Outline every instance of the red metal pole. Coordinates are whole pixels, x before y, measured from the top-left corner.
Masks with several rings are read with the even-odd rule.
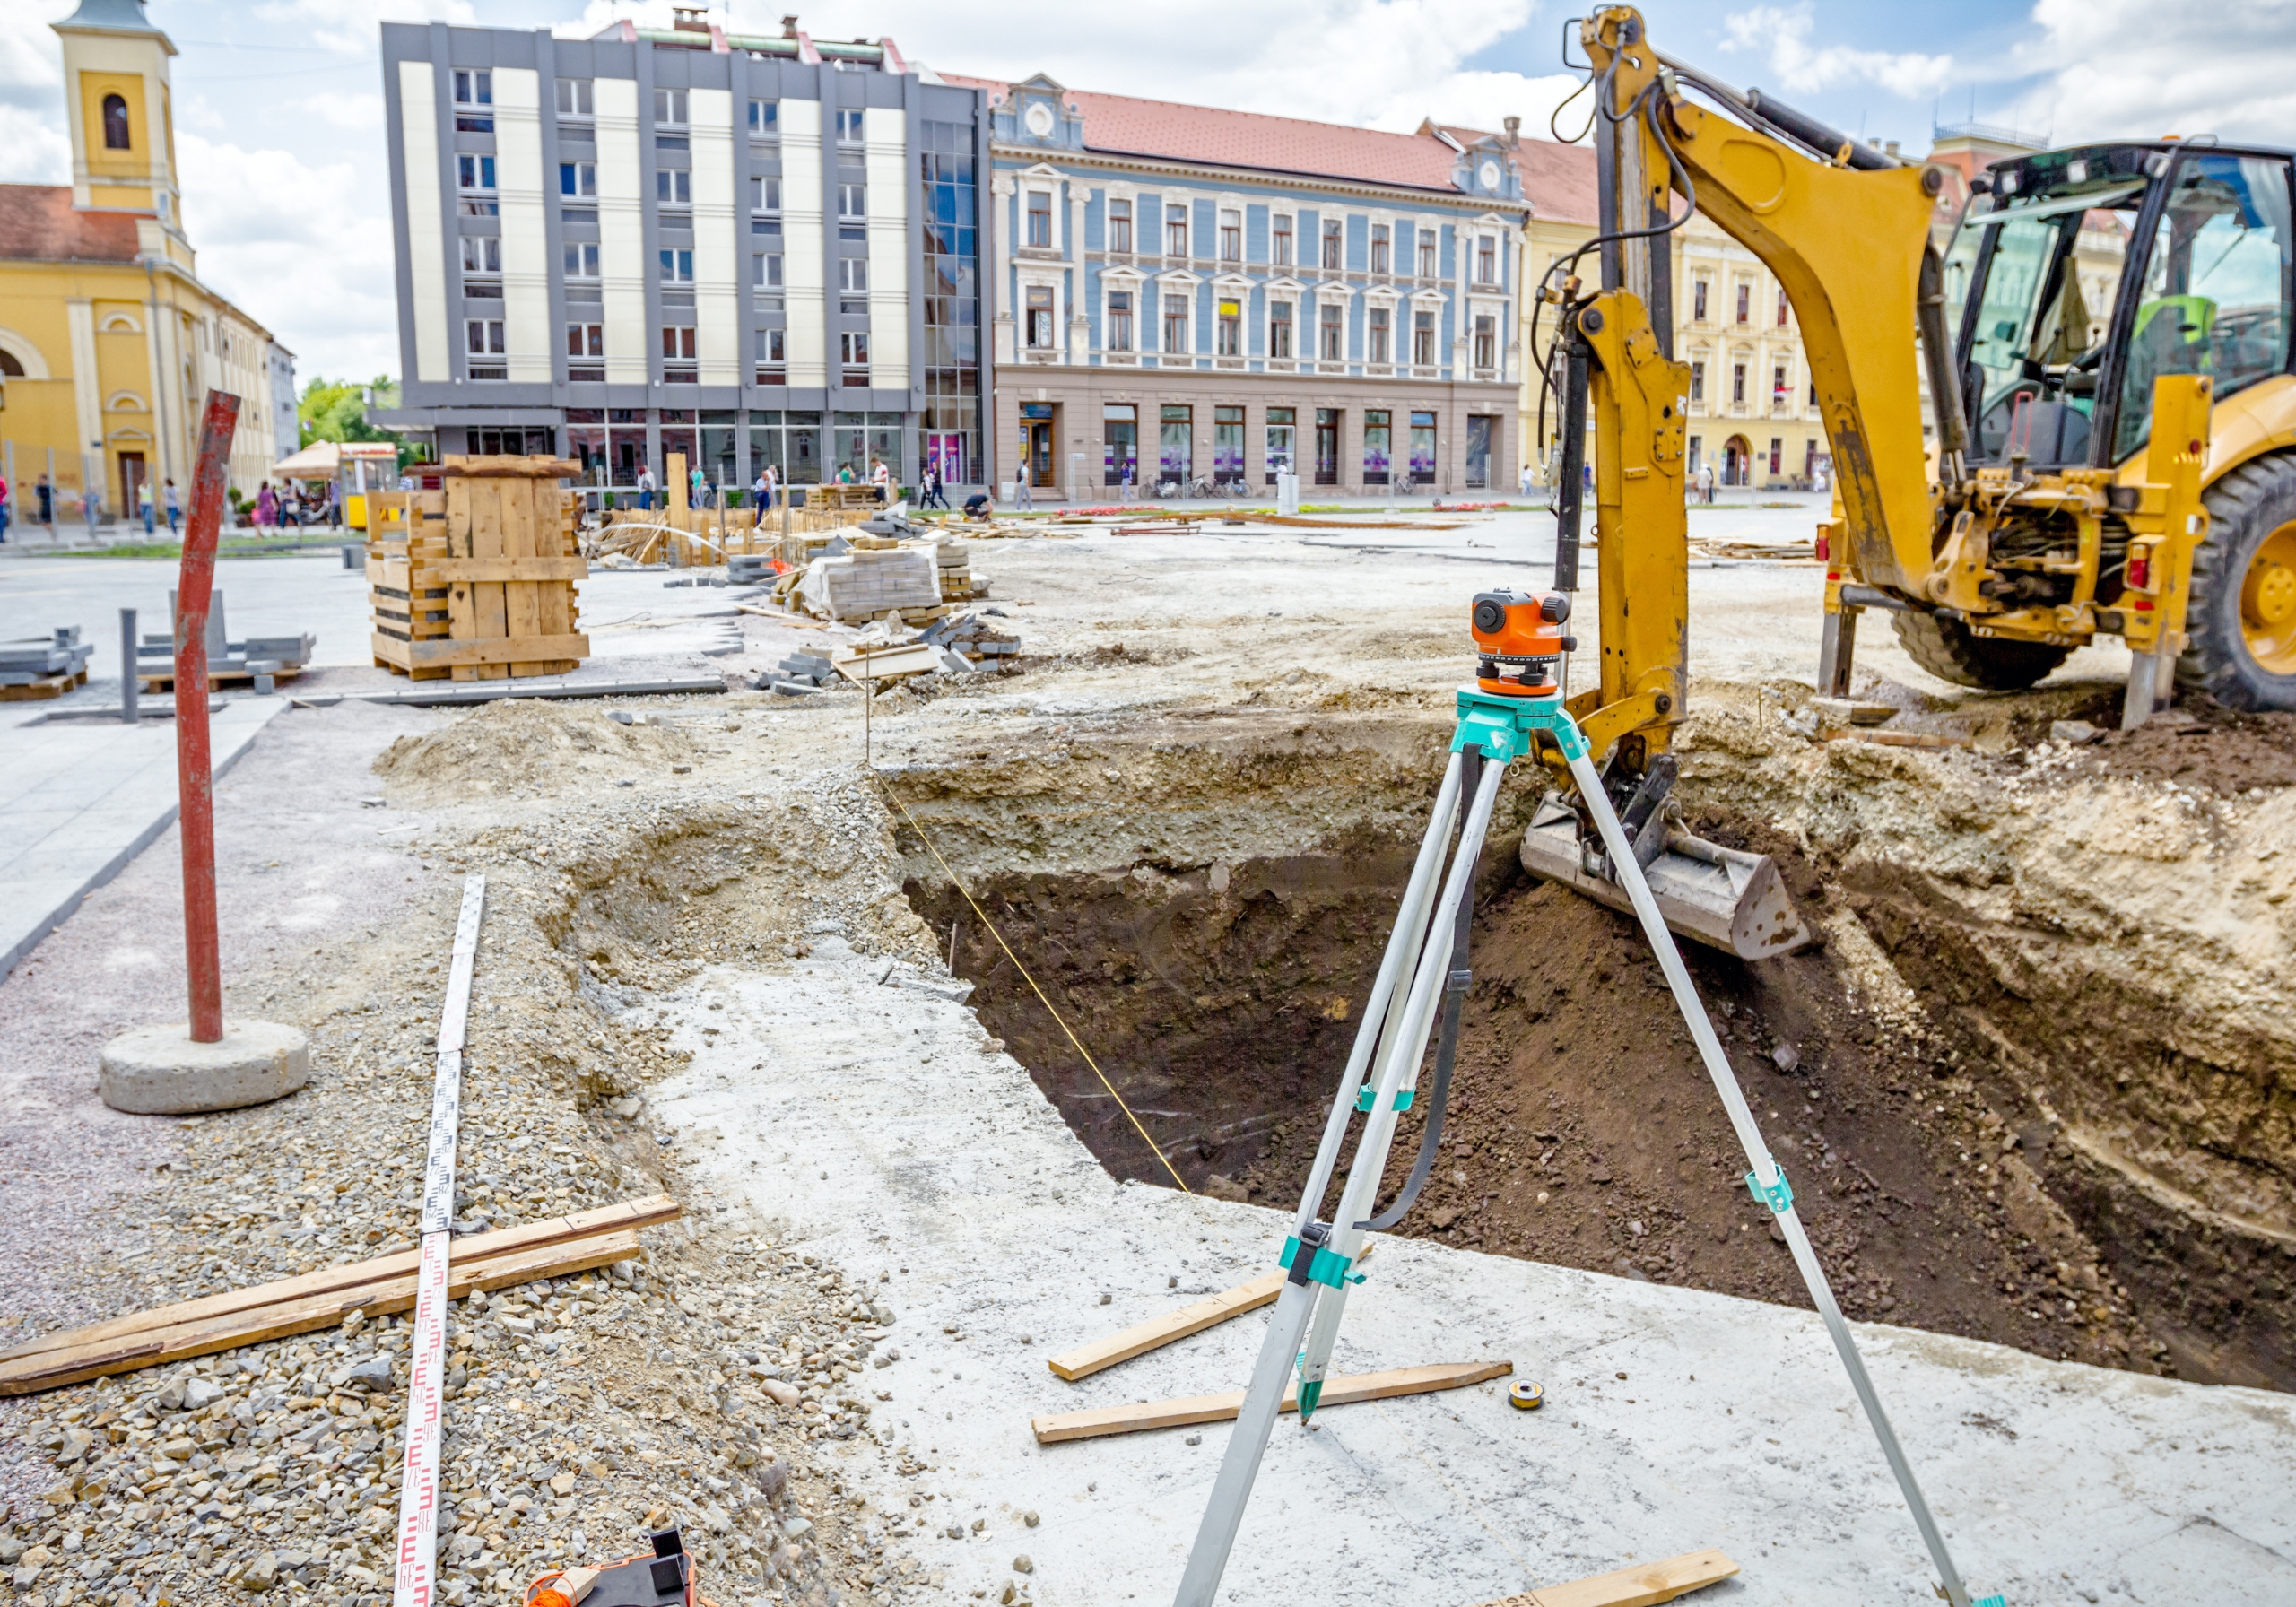
[[[241,398],[211,390],[204,411],[181,560],[175,625],[174,686],[191,1040],[217,1043],[223,1036],[213,835],[212,756],[208,708],[208,663],[205,639],[231,445]]]

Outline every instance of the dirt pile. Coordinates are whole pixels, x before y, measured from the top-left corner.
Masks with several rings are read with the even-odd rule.
[[[732,752],[727,738],[742,729],[739,716],[717,709],[616,708],[593,702],[575,703],[505,698],[427,734],[398,738],[375,762],[375,773],[412,799],[441,803],[548,794],[648,776],[683,775]]]

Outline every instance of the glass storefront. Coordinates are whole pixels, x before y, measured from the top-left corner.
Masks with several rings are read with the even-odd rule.
[[[711,482],[721,487],[738,487],[736,458],[737,414],[732,411],[708,411],[700,413],[701,466]]]
[[[1109,487],[1138,483],[1138,409],[1136,405],[1110,404],[1103,405],[1103,484]]]
[[[1159,470],[1159,483],[1185,485],[1192,477],[1193,448],[1193,408],[1187,405],[1164,404],[1161,406]]]
[[[1265,413],[1265,472],[1267,483],[1274,485],[1279,473],[1295,471],[1296,431],[1296,409],[1289,407],[1270,407]]]
[[[566,438],[568,457],[581,464],[583,482],[592,484],[605,483],[609,473],[608,433],[604,409],[568,409]]]
[[[839,482],[866,482],[870,477],[867,456],[867,414],[858,412],[838,412],[833,414],[830,478]]]
[[[634,487],[639,470],[646,463],[646,416],[641,409],[607,409],[608,448],[612,467],[612,484],[623,487]]]
[[[1490,415],[1470,415],[1467,420],[1467,439],[1465,454],[1465,483],[1467,488],[1483,489],[1489,485],[1492,445],[1496,418]]]
[[[1316,412],[1315,463],[1314,483],[1318,485],[1337,485],[1339,479],[1341,409],[1318,408]]]
[[[1437,440],[1437,421],[1434,413],[1414,411],[1410,414],[1409,460],[1410,484],[1429,485],[1434,482],[1436,471]]]
[[[687,474],[700,463],[700,447],[695,411],[665,409],[661,413],[659,434],[661,457],[656,467],[657,479],[665,494],[675,470],[671,458],[682,456]]]
[[[757,410],[750,413],[751,474],[753,479],[769,464],[776,468],[780,482],[786,485],[809,485],[822,482],[822,413]]]
[[[1382,409],[1369,409],[1364,412],[1363,439],[1363,483],[1368,486],[1389,484],[1391,475],[1391,413]]]
[[[1217,406],[1214,411],[1213,455],[1213,473],[1215,483],[1225,485],[1241,482],[1244,476],[1245,438],[1246,430],[1245,410],[1242,406]]]

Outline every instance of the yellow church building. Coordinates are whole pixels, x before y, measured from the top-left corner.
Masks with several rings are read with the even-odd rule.
[[[108,517],[135,513],[139,485],[174,480],[187,506],[200,415],[211,388],[242,397],[231,466],[232,482],[250,496],[282,456],[281,424],[292,409],[292,375],[268,330],[201,282],[184,222],[174,146],[169,65],[175,46],[144,17],[142,0],[83,0],[74,16],[53,25],[62,42],[73,173],[69,187],[0,183],[0,469],[7,473],[19,527],[39,517],[38,481],[49,475],[55,519],[79,518],[83,485],[95,482]]]

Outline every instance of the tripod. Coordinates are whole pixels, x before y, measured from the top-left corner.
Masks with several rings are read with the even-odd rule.
[[[1287,1273],[1176,1597],[1177,1607],[1212,1607],[1274,1424],[1297,1365],[1299,1415],[1303,1426],[1314,1412],[1350,1290],[1364,1277],[1352,1270],[1367,1233],[1393,1226],[1416,1199],[1439,1149],[1462,1002],[1468,985],[1467,943],[1474,872],[1507,765],[1551,745],[1565,762],[1653,949],[1750,1164],[1746,1185],[1773,1212],[1924,1541],[1951,1607],[1973,1607],[1796,1212],[1792,1191],[1761,1134],[1578,730],[1542,656],[1486,653],[1479,682],[1458,691],[1459,723],[1439,795],[1280,1262]],[[1418,1073],[1435,1025],[1439,995],[1442,1029],[1422,1142],[1405,1186],[1385,1214],[1370,1217],[1399,1116],[1416,1099]],[[1367,1116],[1333,1224],[1317,1219],[1350,1122],[1359,1110]],[[1507,609],[1545,604],[1551,624],[1568,617],[1568,600],[1489,593],[1476,603],[1477,638],[1488,649],[1501,626],[1484,606],[1495,595]],[[1455,825],[1458,834],[1447,874],[1439,874]],[[1520,679],[1502,679],[1500,666],[1526,666]],[[2006,1607],[1996,1595],[1974,1607]]]

